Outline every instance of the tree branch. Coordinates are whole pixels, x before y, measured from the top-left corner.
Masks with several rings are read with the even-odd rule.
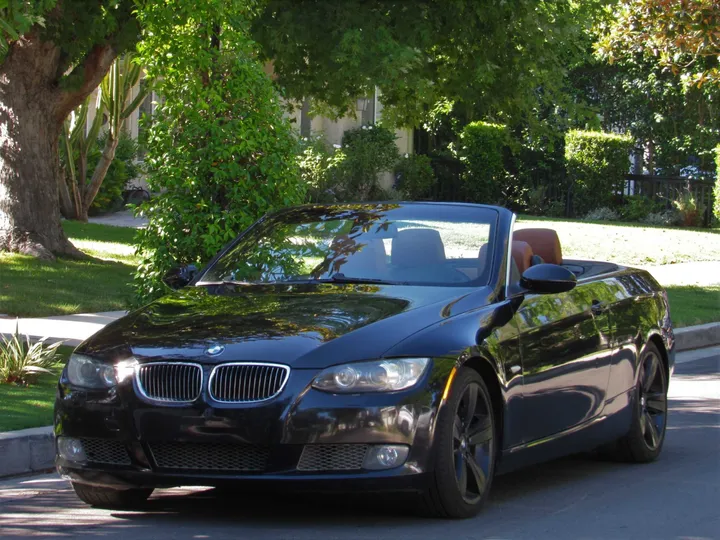
[[[72,71],[82,70],[82,81],[80,85],[71,90],[59,90],[54,105],[54,117],[60,123],[99,85],[117,56],[115,49],[108,43],[96,45],[86,56],[82,62],[75,67]]]

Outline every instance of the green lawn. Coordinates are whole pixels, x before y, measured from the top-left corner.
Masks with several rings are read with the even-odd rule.
[[[541,218],[530,216],[520,216],[518,220],[518,228],[543,227],[555,229],[558,233],[563,249],[563,256],[568,258],[601,260],[633,265],[659,265],[683,262],[720,260],[720,229],[685,229],[648,226],[637,223],[587,222],[550,218]]]
[[[53,370],[54,374],[43,374],[39,376],[37,382],[27,387],[23,387],[12,384],[0,384],[0,432],[52,425],[53,406],[59,374],[73,349],[72,347],[62,346],[57,350],[62,359]]]
[[[720,285],[704,287],[690,286],[673,286],[667,287],[668,296],[670,304],[671,317],[675,327],[691,326],[720,320]]]
[[[63,225],[68,235],[76,246],[99,260],[83,261],[60,259],[54,262],[41,261],[31,257],[13,254],[0,253],[0,313],[19,316],[46,316],[88,312],[124,310],[132,296],[131,281],[137,259],[133,252],[132,240],[135,233],[134,229],[65,221]]]

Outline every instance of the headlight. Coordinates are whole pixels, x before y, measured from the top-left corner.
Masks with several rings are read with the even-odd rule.
[[[115,374],[115,370],[112,364],[106,363],[81,354],[72,354],[67,365],[68,380],[72,385],[80,387],[98,389],[105,388],[109,388],[117,384],[117,380]]]
[[[414,386],[421,378],[430,362],[430,358],[403,358],[345,364],[329,368],[320,373],[313,381],[312,386],[319,390],[336,393],[385,392],[403,390]]]

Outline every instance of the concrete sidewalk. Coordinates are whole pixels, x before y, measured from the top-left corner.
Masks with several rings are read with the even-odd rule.
[[[135,217],[133,211],[129,210],[124,210],[115,213],[89,218],[89,223],[94,223],[122,227],[139,228],[143,228],[147,226],[148,220],[146,217]]]
[[[647,270],[663,287],[672,286],[694,285],[697,286],[720,285],[720,261],[703,261],[663,265],[643,266],[633,265],[629,265]]]
[[[111,322],[125,315],[125,311],[108,312],[57,316],[42,318],[20,318],[0,317],[0,334],[14,334],[17,323],[20,334],[29,336],[34,341],[43,338],[48,338],[47,342],[63,341],[65,345],[76,346]]]

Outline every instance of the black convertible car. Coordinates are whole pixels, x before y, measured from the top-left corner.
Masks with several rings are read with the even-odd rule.
[[[648,273],[610,263],[564,259],[557,233],[546,229],[514,229],[514,214],[500,207],[439,203],[365,203],[290,208],[264,217],[230,244],[200,272],[181,267],[166,279],[178,290],[109,325],[77,348],[60,379],[55,411],[58,471],[70,479],[79,498],[100,507],[128,507],[142,503],[156,487],[191,485],[289,489],[400,491],[415,495],[430,515],[460,518],[476,514],[487,497],[495,474],[535,462],[595,448],[629,462],[647,462],[659,456],[665,436],[668,382],[674,366],[674,339],[665,292]]]

